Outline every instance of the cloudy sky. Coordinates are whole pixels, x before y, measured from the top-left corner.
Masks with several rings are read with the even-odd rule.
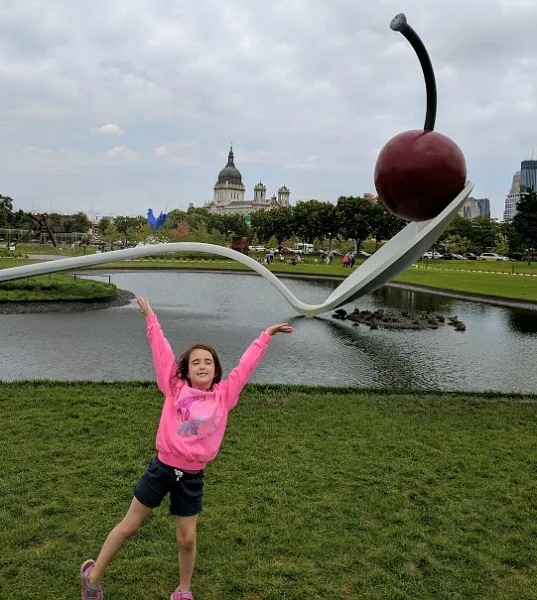
[[[69,213],[81,210],[91,215],[145,214],[149,206],[158,211],[212,200],[213,186],[233,141],[236,161],[251,200],[255,183],[262,180],[271,195],[284,183],[291,189],[291,202],[312,198],[336,202],[339,195],[357,195],[374,191],[373,174],[377,154],[393,134],[424,126],[425,90],[421,69],[412,48],[401,35],[390,30],[389,22],[402,11],[427,45],[436,73],[440,101],[436,129],[454,139],[466,155],[469,177],[477,184],[473,196],[491,198],[492,216],[500,218],[514,172],[537,145],[537,0],[386,0],[366,1],[327,0],[196,0],[3,0],[0,8],[0,193],[14,197],[16,209]]]

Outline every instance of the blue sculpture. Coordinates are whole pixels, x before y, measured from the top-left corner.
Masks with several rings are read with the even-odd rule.
[[[149,208],[147,215],[147,222],[152,228],[156,230],[160,228],[165,222],[167,218],[167,214],[161,212],[158,218],[154,215],[152,208]]]

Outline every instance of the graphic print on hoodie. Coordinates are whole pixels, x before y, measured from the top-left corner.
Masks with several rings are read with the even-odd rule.
[[[207,397],[202,395],[192,395],[183,398],[177,402],[176,406],[178,421],[178,436],[182,437],[196,436],[202,439],[212,435],[216,430],[219,417],[218,405],[211,402],[206,402]]]

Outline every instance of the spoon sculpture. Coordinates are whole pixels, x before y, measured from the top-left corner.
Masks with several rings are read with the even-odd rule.
[[[390,281],[413,264],[424,252],[430,248],[457,214],[462,204],[473,190],[473,183],[466,181],[466,167],[462,153],[451,140],[432,131],[436,109],[436,90],[433,71],[424,46],[406,21],[405,15],[399,15],[392,21],[391,28],[402,32],[417,51],[425,73],[428,92],[428,105],[425,129],[401,134],[386,144],[378,158],[375,171],[375,180],[379,194],[389,210],[410,221],[404,228],[363,263],[334,290],[322,304],[308,304],[299,299],[268,269],[251,258],[233,250],[216,245],[190,242],[166,243],[121,250],[88,256],[69,258],[0,270],[0,282],[73,269],[167,253],[190,252],[214,254],[233,259],[254,270],[273,285],[299,314],[309,317],[331,310],[371,292]]]

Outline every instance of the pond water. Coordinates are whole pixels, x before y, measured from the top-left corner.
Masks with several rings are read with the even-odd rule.
[[[277,335],[250,381],[337,385],[388,386],[467,390],[490,390],[534,392],[537,386],[535,355],[537,337],[537,312],[509,309],[390,287],[386,287],[344,307],[349,311],[356,307],[361,309],[394,308],[459,316],[467,325],[466,332],[455,332],[452,327],[421,331],[371,330],[366,326],[353,327],[352,323],[336,321],[328,313],[312,319],[300,318],[269,283],[255,275],[173,272],[110,272],[113,283],[136,294],[148,297],[176,354],[197,341],[212,344],[218,351],[226,373],[233,367],[253,339],[270,324],[287,321],[297,330],[292,336]],[[130,305],[91,312],[1,315],[0,376],[2,380],[40,379],[117,381],[155,379],[142,316],[134,300]],[[302,300],[313,303],[323,301],[337,285],[337,281],[316,281],[285,278],[286,284]]]

